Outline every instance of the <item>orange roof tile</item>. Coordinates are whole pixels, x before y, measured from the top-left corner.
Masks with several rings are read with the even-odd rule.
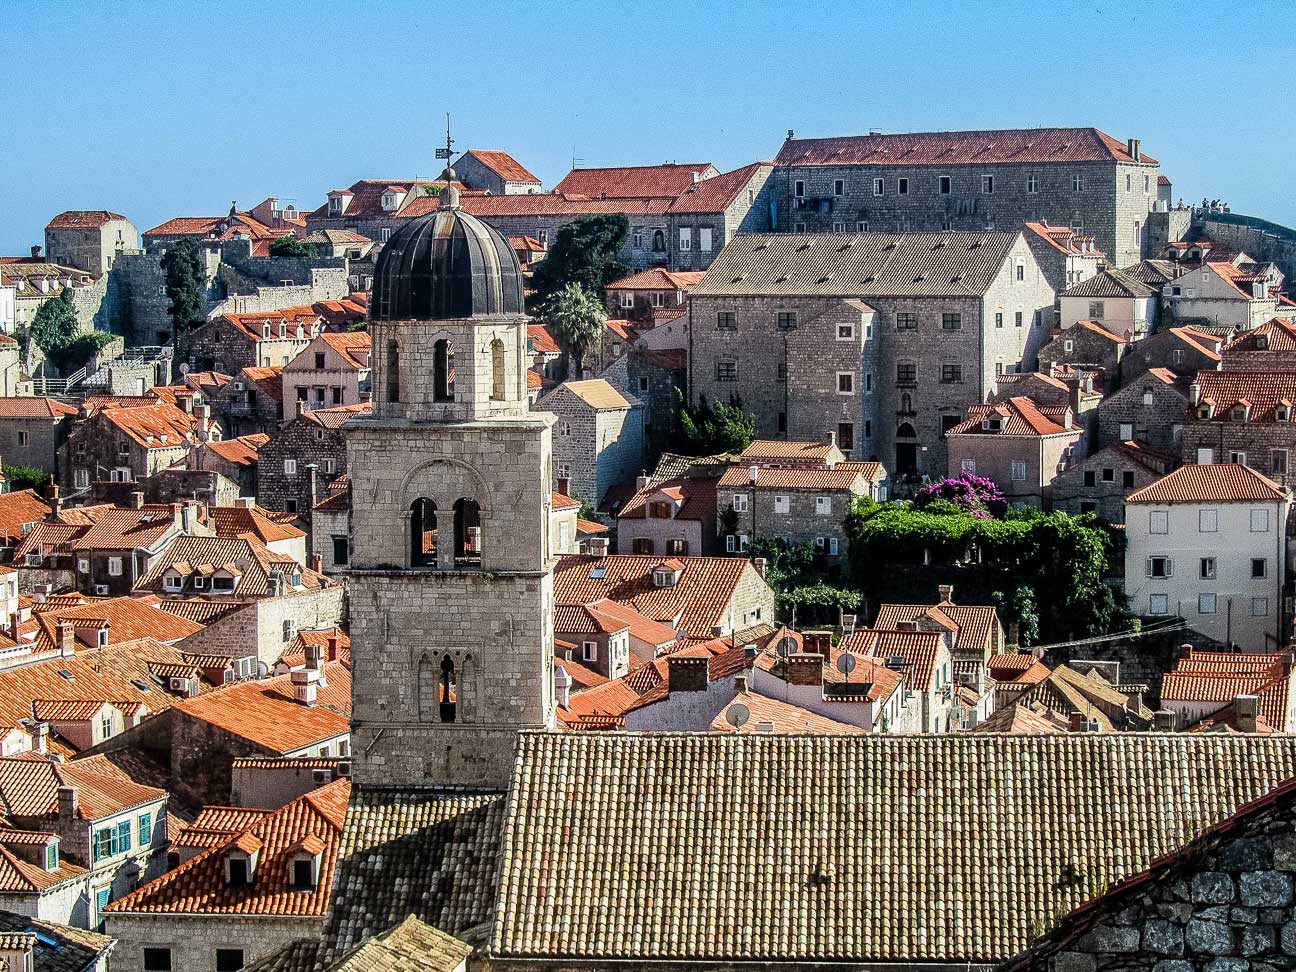
[[[336,351],[349,364],[357,368],[369,368],[369,353],[372,347],[372,339],[367,332],[349,332],[326,332],[320,335],[321,339]]]
[[[674,199],[694,184],[694,176],[704,176],[715,169],[710,163],[669,163],[660,165],[588,168],[573,169],[554,188],[555,193],[580,195],[592,199],[606,198],[619,199],[656,197]]]
[[[1075,326],[1103,337],[1111,341],[1112,343],[1124,345],[1129,343],[1128,331],[1124,337],[1113,333],[1106,328],[1096,322],[1088,320],[1076,321]]]
[[[166,643],[172,643],[201,631],[203,626],[186,620],[130,597],[114,597],[95,601],[78,606],[41,611],[34,616],[40,627],[35,644],[41,648],[55,648],[58,644],[58,627],[61,622],[70,622],[82,628],[78,633],[78,639],[93,637],[83,631],[92,622],[105,622],[109,626],[111,643],[116,644],[150,638]]]
[[[928,691],[934,684],[936,662],[941,644],[941,635],[936,632],[874,629],[858,630],[842,639],[838,647],[853,654],[885,660],[894,657],[904,658],[905,662],[905,673],[914,687],[921,691]]]
[[[652,291],[675,290],[689,290],[699,282],[704,275],[704,271],[670,271],[664,268],[651,268],[617,280],[607,285],[606,290],[641,290]]]
[[[1232,464],[1194,465],[1183,466],[1126,497],[1126,504],[1156,504],[1210,502],[1235,502],[1280,501],[1288,494],[1281,486],[1247,466]]]
[[[82,879],[88,873],[86,869],[67,860],[60,855],[60,865],[53,873],[26,860],[6,847],[8,831],[0,830],[0,892],[24,894],[44,892],[68,881]]]
[[[469,149],[466,154],[471,155],[505,181],[514,182],[526,182],[539,184],[540,180],[507,152],[495,150],[485,150]]]
[[[179,508],[168,505],[146,505],[137,509],[114,507],[100,516],[72,542],[74,550],[121,550],[152,547],[169,535],[178,532]]]
[[[258,507],[233,506],[229,507],[214,507],[209,510],[217,537],[232,538],[250,535],[265,544],[279,541],[306,537],[305,532],[290,524],[280,523],[269,518],[266,511]]]
[[[301,565],[291,557],[269,550],[250,530],[234,537],[180,536],[164,551],[152,559],[146,572],[135,584],[136,591],[168,592],[163,579],[173,565],[209,565],[216,570],[226,569],[239,578],[233,596],[242,599],[269,596],[270,574],[277,569],[283,576],[282,593],[333,586],[334,582],[323,575]],[[300,575],[300,587],[293,588],[291,578]],[[265,511],[261,511],[260,519],[268,521]],[[268,522],[261,529],[271,529]]]
[[[64,211],[53,218],[47,225],[46,229],[79,228],[94,228],[101,227],[111,221],[127,221],[126,217],[114,212],[103,210],[75,211]],[[133,246],[135,241],[130,241]]]
[[[527,329],[529,341],[534,353],[558,354],[561,350],[556,340],[546,326],[538,324],[528,324]]]
[[[852,735],[864,734],[868,731],[852,725],[827,718],[795,705],[752,692],[737,693],[733,700],[719,712],[710,725],[711,731],[726,733],[803,733]],[[739,705],[745,707],[747,718],[740,726],[735,726],[731,720],[731,713]]]
[[[806,461],[824,462],[836,448],[832,442],[819,442],[784,440],[757,440],[753,441],[741,454],[742,460],[791,459]]]
[[[15,492],[0,494],[0,534],[4,539],[6,545],[11,545],[24,535],[23,525],[38,523],[51,513],[51,508],[30,489]]]
[[[166,790],[140,785],[120,776],[99,772],[79,762],[53,762],[39,754],[29,753],[21,757],[0,758],[0,803],[8,814],[21,817],[55,817],[58,812],[58,787],[74,786],[78,793],[78,814],[82,819],[96,820],[167,797]]]
[[[163,403],[135,407],[104,407],[100,413],[105,419],[140,445],[148,449],[159,448],[176,448],[192,441],[199,421],[197,417],[175,406]]]
[[[242,466],[249,466],[257,462],[260,448],[270,440],[270,435],[262,433],[255,433],[223,441],[205,443],[205,447],[227,461]]]
[[[553,510],[574,509],[578,509],[582,506],[581,501],[567,495],[554,491],[551,495],[551,506]]]
[[[357,416],[372,413],[372,402],[367,402],[348,405],[332,406],[327,408],[310,410],[301,414],[300,419],[331,429],[339,429],[346,421]]]
[[[834,165],[971,165],[1013,163],[1047,163],[1097,161],[1133,162],[1127,144],[1094,127],[902,133],[786,140],[774,163],[783,166]],[[1146,164],[1157,164],[1151,156],[1142,153],[1140,161]]]
[[[1040,406],[1030,398],[1018,396],[996,404],[975,404],[968,407],[968,417],[962,422],[949,430],[948,435],[996,435],[1030,437],[1038,437],[1061,434],[1081,434],[1083,430],[1072,423],[1070,429],[1061,423],[1068,421],[1069,408],[1061,407]],[[987,427],[983,422],[996,417],[1000,419],[997,427]]]
[[[1260,326],[1240,334],[1221,349],[1224,355],[1240,352],[1260,351],[1283,352],[1296,351],[1296,323],[1282,318],[1274,318]]]
[[[852,490],[856,485],[884,479],[885,471],[879,462],[841,462],[830,468],[815,468],[803,466],[782,467],[778,466],[762,466],[757,473],[756,488],[787,489],[801,489],[822,491],[835,490]],[[720,488],[742,488],[751,486],[749,468],[745,466],[733,466],[728,469],[717,483]]]
[[[77,409],[56,399],[44,397],[0,397],[0,419],[9,418],[54,418],[77,414]]]
[[[737,200],[762,168],[773,169],[769,162],[755,162],[731,171],[702,180],[685,188],[672,203],[669,212],[679,214],[708,213],[723,213]]]

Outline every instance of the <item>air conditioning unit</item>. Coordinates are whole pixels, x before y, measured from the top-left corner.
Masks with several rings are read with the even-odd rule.
[[[348,759],[340,759],[337,764],[335,774],[339,778],[350,778],[352,771],[352,762]]]
[[[29,552],[26,556],[26,566],[38,567],[42,564],[43,558],[39,552]]]
[[[857,620],[857,615],[853,614],[843,614],[841,617],[841,622],[844,635],[850,635],[854,633]]]
[[[244,391],[244,386],[241,381],[234,381],[233,384],[233,391]]]
[[[312,773],[314,783],[317,785],[323,785],[330,782],[329,775],[329,771],[324,769],[315,769]]]
[[[97,596],[108,596],[110,592],[109,585],[99,584],[94,585],[94,594]]]
[[[171,690],[176,692],[187,693],[188,687],[188,680],[182,677],[171,677],[169,680],[169,686]]]

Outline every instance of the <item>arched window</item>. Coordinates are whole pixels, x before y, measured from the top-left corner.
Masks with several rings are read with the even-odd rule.
[[[439,705],[439,720],[444,723],[456,722],[457,693],[458,694],[454,663],[450,656],[446,654],[441,661],[438,695]]]
[[[910,423],[906,422],[897,427],[896,438],[916,438],[916,433],[914,428]]]
[[[492,400],[501,401],[505,400],[505,363],[504,344],[498,337],[491,341],[492,390],[491,395]]]
[[[454,350],[452,342],[446,339],[441,339],[434,344],[434,400],[440,402],[454,401]]]
[[[655,252],[664,252],[666,248],[664,240],[664,232],[659,229],[654,231],[653,237],[652,250]]]
[[[387,401],[394,403],[399,401],[400,388],[399,373],[399,347],[397,341],[393,340],[387,343],[386,361]]]
[[[481,525],[479,504],[472,499],[462,498],[454,503],[454,526],[455,562],[456,566],[475,566],[481,564]]]
[[[431,499],[418,498],[411,504],[410,536],[411,548],[410,567],[437,566],[437,528],[436,505]]]

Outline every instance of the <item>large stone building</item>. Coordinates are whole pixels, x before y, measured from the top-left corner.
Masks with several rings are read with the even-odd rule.
[[[1049,335],[1055,297],[1021,231],[992,233],[757,235],[740,237],[726,248],[691,294],[690,388],[693,399],[724,402],[740,396],[744,409],[756,418],[758,437],[824,441],[832,434],[847,458],[879,460],[895,475],[946,472],[945,431],[963,420],[966,408],[985,399],[997,374],[1032,369],[1038,348]]]
[[[1198,373],[1189,390],[1189,405],[1183,427],[1182,455],[1185,462],[1244,464],[1285,486],[1296,484],[1296,467],[1293,463],[1293,454],[1296,450],[1296,371],[1278,372],[1229,372],[1203,371]]]
[[[1142,153],[1138,138],[1122,142],[1096,128],[1044,128],[1015,130],[884,134],[798,140],[791,133],[775,159],[774,191],[778,229],[793,232],[900,232],[1009,230],[1028,222],[1067,226],[1091,237],[1117,267],[1138,262],[1145,254],[1148,215],[1157,200],[1158,162]]]
[[[644,420],[642,406],[636,398],[624,395],[602,379],[565,382],[538,400],[535,407],[537,411],[552,413],[556,418],[553,447],[555,486],[558,480],[569,480],[570,494],[594,507],[598,507],[610,486],[631,480],[642,471],[644,460]]]
[[[306,513],[323,495],[327,484],[346,472],[348,453],[342,428],[347,420],[369,411],[369,403],[303,411],[258,450],[258,502],[265,508],[281,512]]]
[[[64,264],[85,271],[97,277],[111,270],[118,255],[125,250],[136,250],[139,244],[138,230],[125,216],[104,210],[92,211],[66,211],[54,217],[45,227],[45,252],[50,262]]]

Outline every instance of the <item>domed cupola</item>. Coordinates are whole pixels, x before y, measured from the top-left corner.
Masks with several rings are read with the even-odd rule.
[[[439,209],[415,218],[394,233],[381,250],[374,272],[371,316],[374,321],[420,320],[519,316],[525,314],[522,271],[514,250],[499,232],[459,207],[459,191],[451,184],[441,191]]]

